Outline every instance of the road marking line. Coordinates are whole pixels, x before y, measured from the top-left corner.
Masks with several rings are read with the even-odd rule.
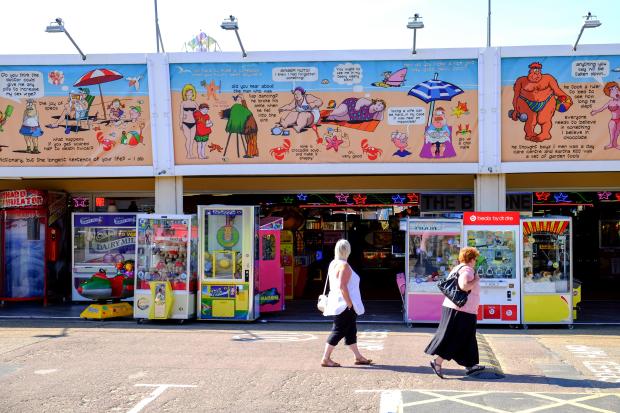
[[[557,402],[552,404],[551,404],[520,411],[519,413],[530,413],[553,408],[562,406],[569,405],[576,407],[601,413],[616,413],[610,410],[602,409],[598,408],[584,404],[578,403],[582,401],[591,400],[607,396],[609,394],[594,394],[573,399],[566,400],[553,397],[546,394],[534,393],[524,393],[526,394],[540,398]]]
[[[358,334],[358,348],[369,351],[380,351],[384,349],[384,341],[388,336],[390,330],[376,330],[366,329]]]
[[[402,405],[402,407],[409,407],[418,405],[438,402],[443,401],[451,401],[469,406],[478,408],[495,413],[511,413],[511,412],[487,406],[482,405],[462,399],[466,397],[471,397],[489,394],[488,391],[462,394],[454,396],[444,395],[439,394],[429,391],[418,391],[418,393],[435,397],[435,399],[431,399],[427,400],[408,403]]]
[[[35,374],[42,375],[50,374],[55,372],[59,370],[57,369],[47,369],[45,370],[38,370],[34,371]]]
[[[130,410],[126,413],[138,413],[146,406],[162,394],[166,389],[171,388],[194,388],[198,386],[194,385],[186,385],[164,384],[135,384],[136,387],[156,387],[151,394],[147,397],[143,399],[135,406]]]
[[[402,404],[403,406],[402,397],[402,392],[397,390],[391,391],[385,391],[381,392],[380,405],[379,413],[397,413],[402,410]]]

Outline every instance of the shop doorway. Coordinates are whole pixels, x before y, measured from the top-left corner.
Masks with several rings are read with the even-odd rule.
[[[348,239],[353,249],[349,261],[352,267],[361,277],[360,290],[367,309],[364,319],[372,321],[385,321],[402,322],[402,297],[396,281],[396,275],[404,270],[404,233],[399,229],[400,219],[409,216],[419,216],[419,208],[416,202],[394,204],[391,194],[364,194],[365,203],[357,203],[350,197],[350,203],[338,202],[338,196],[343,199],[343,194],[274,195],[197,195],[184,197],[184,213],[191,213],[200,205],[218,204],[225,205],[261,205],[261,216],[283,217],[285,230],[292,237],[294,269],[292,294],[287,297],[285,312],[276,314],[266,314],[262,316],[271,320],[291,321],[296,320],[325,320],[316,309],[316,299],[324,288],[329,264],[334,256],[334,246],[340,238]],[[282,235],[285,240],[289,235]]]
[[[573,277],[576,281],[576,286],[581,286],[582,301],[576,322],[620,322],[620,256],[620,201],[606,197],[601,198],[597,192],[562,193],[561,202],[551,203],[534,202],[533,216],[571,216],[573,224]],[[553,199],[550,195],[547,199]]]

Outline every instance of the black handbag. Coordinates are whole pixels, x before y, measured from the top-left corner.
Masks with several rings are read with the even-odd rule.
[[[463,290],[459,287],[458,280],[459,275],[458,272],[466,264],[461,264],[453,269],[451,273],[444,279],[438,282],[437,285],[440,291],[451,301],[458,307],[463,307],[466,303],[468,298],[469,292]]]

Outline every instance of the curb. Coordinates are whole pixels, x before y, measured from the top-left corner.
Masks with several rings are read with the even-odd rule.
[[[476,337],[478,344],[480,363],[478,364],[485,366],[485,369],[477,373],[472,374],[467,377],[481,379],[500,379],[505,378],[505,375],[498,360],[483,334],[477,333]]]

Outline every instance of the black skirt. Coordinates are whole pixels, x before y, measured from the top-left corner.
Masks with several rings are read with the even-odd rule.
[[[442,307],[442,315],[441,320],[435,335],[427,347],[425,353],[431,355],[436,355],[446,360],[453,360],[461,366],[471,367],[479,363],[479,355],[476,337],[476,330],[477,318],[476,314],[467,313],[446,307]]]

